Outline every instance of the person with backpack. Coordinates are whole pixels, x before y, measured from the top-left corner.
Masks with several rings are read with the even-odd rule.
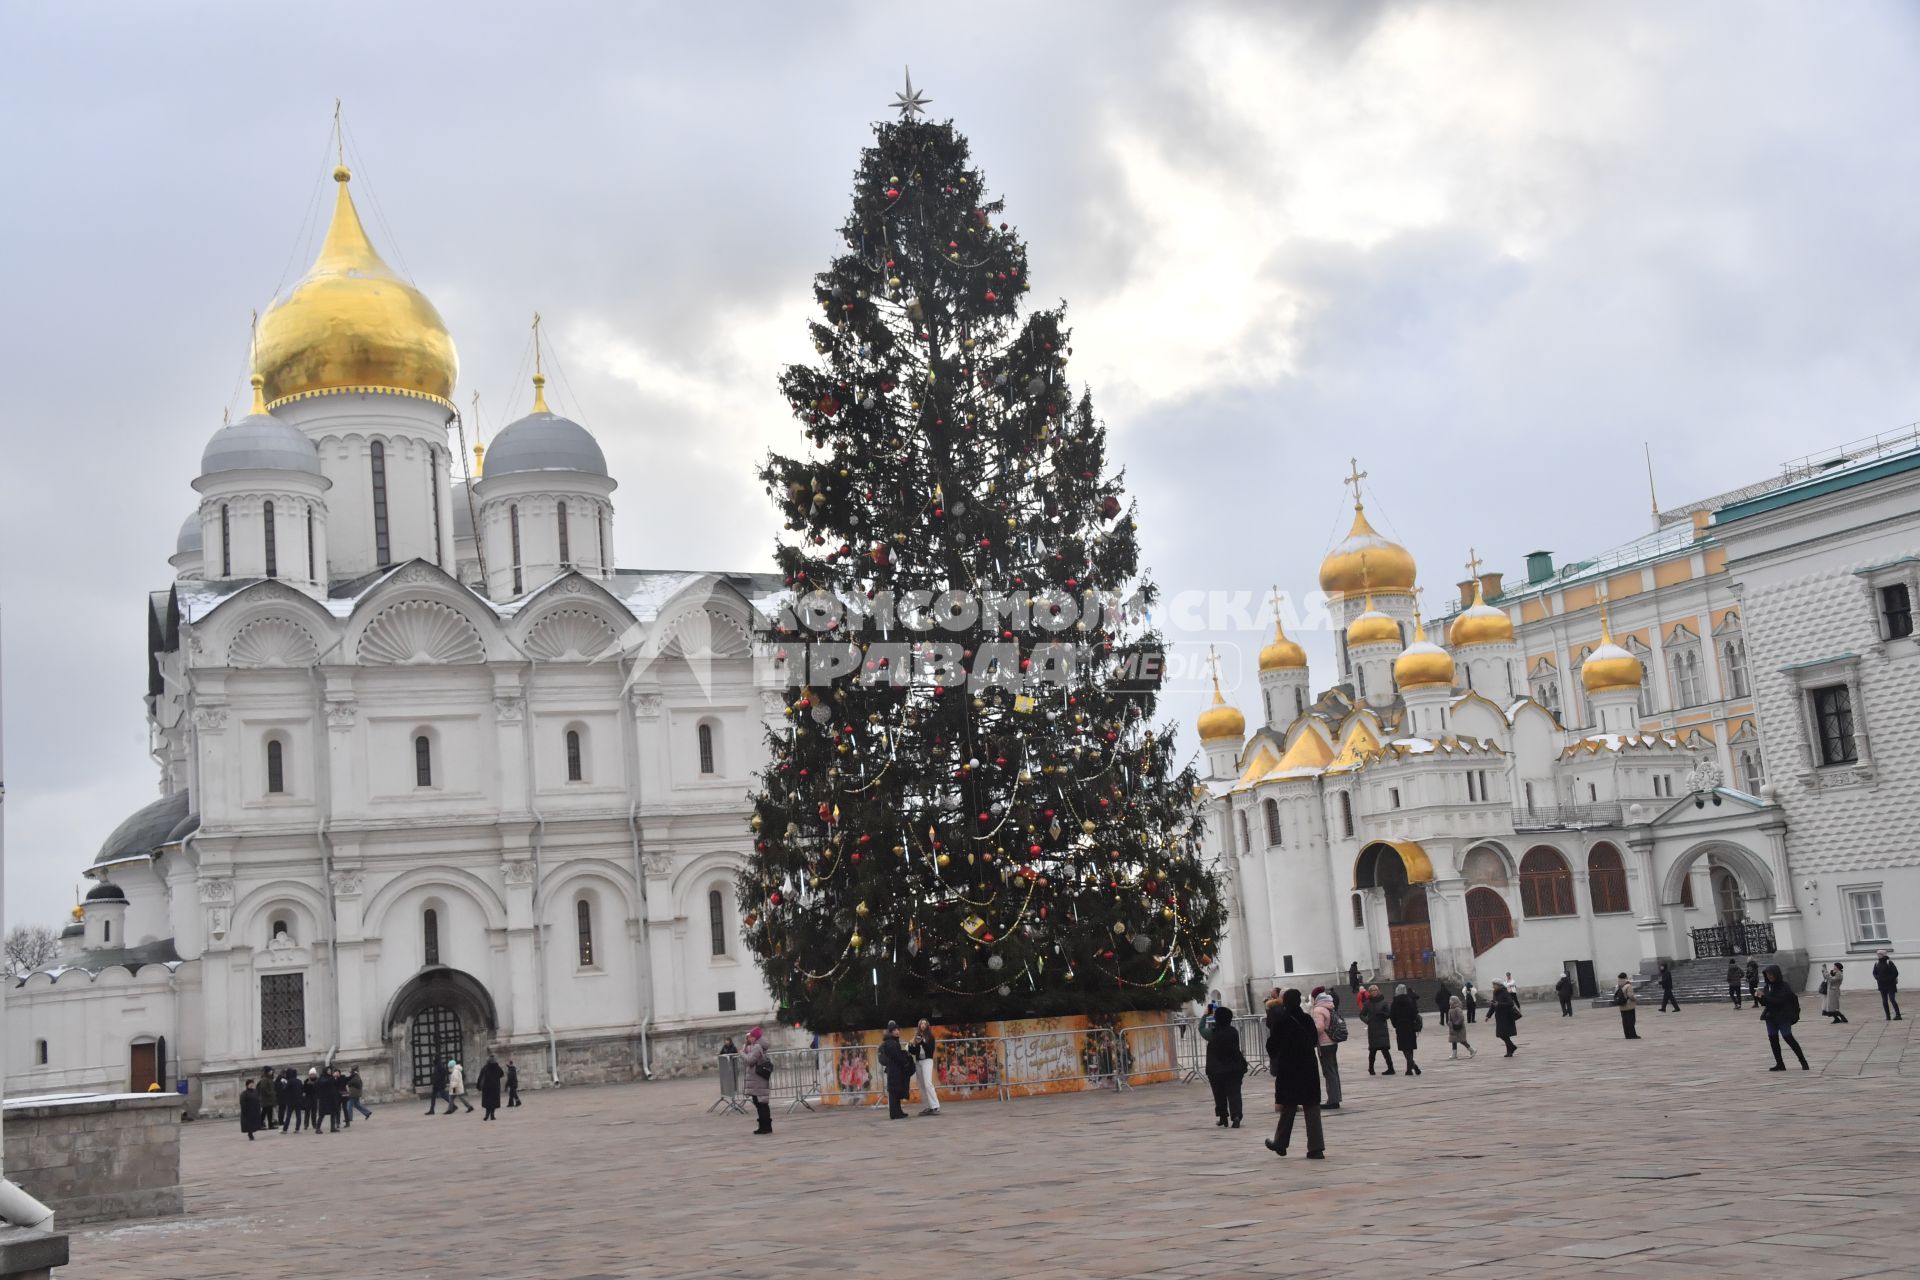
[[[1317,1051],[1321,1070],[1325,1083],[1325,1101],[1322,1109],[1340,1109],[1342,1094],[1337,1058],[1339,1045],[1347,1039],[1348,1033],[1345,1021],[1335,1009],[1333,996],[1323,991],[1315,1000],[1311,1015],[1317,1034]]]
[[[1810,1066],[1791,1029],[1799,1019],[1800,1011],[1798,997],[1786,981],[1778,965],[1768,965],[1764,971],[1765,987],[1758,1002],[1764,1007],[1762,1017],[1768,1030],[1769,1042],[1775,1064],[1770,1071],[1786,1071],[1780,1045],[1783,1039],[1793,1051],[1803,1070],[1810,1070]]]
[[[1470,1058],[1477,1055],[1468,1040],[1466,1028],[1468,1021],[1460,997],[1453,997],[1445,1017],[1452,1058],[1457,1060],[1459,1047],[1467,1047]]]
[[[1519,1005],[1512,992],[1500,984],[1495,984],[1490,1010],[1497,1037],[1506,1047],[1506,1057],[1513,1057],[1518,1049],[1513,1038],[1517,1033],[1517,1022],[1522,1015]]]
[[[1619,1010],[1624,1036],[1628,1040],[1639,1038],[1636,1027],[1637,1013],[1635,989],[1627,973],[1623,972],[1618,974],[1616,987],[1611,1002]]]
[[[1405,1060],[1405,1074],[1410,1077],[1423,1074],[1414,1059],[1419,1035],[1423,1024],[1417,999],[1404,984],[1398,984],[1389,1009],[1389,1019],[1393,1028],[1397,1045]]]
[[[1385,1074],[1390,1076],[1396,1074],[1392,1054],[1390,1024],[1390,1009],[1388,1003],[1382,996],[1376,984],[1366,989],[1361,1014],[1367,1028],[1368,1074],[1376,1074],[1374,1062],[1376,1054],[1383,1057],[1386,1065]]]
[[[1888,1020],[1903,1020],[1897,998],[1898,968],[1887,950],[1881,949],[1878,954],[1872,973],[1883,1004],[1883,1013]]]
[[[1249,1069],[1230,1008],[1217,1004],[1212,1011],[1212,1028],[1206,1040],[1205,1072],[1213,1097],[1218,1127],[1240,1128],[1243,1117],[1242,1085]]]
[[[1571,975],[1563,973],[1554,988],[1559,1001],[1563,1017],[1573,1017],[1573,1009],[1574,983]]]

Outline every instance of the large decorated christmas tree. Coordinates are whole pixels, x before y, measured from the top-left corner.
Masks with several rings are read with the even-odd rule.
[[[765,641],[789,681],[785,723],[771,732],[771,757],[753,801],[754,858],[738,880],[747,939],[784,1014],[823,1031],[925,1016],[952,1021],[1169,1007],[1200,994],[1225,919],[1218,882],[1199,857],[1195,772],[1177,764],[1172,733],[1152,726],[1163,645],[1149,623],[1156,589],[1139,575],[1136,524],[1089,397],[1068,389],[1069,334],[1061,308],[1021,313],[1030,282],[1026,252],[951,123],[929,122],[909,81],[897,121],[880,125],[861,158],[842,251],[816,279],[815,362],[787,367],[780,382],[810,449],[768,458],[760,473],[787,524],[776,553],[790,595]]]

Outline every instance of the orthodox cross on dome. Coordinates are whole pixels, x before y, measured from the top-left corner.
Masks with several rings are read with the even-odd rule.
[[[1469,552],[1469,558],[1465,566],[1468,570],[1470,578],[1478,579],[1480,568],[1483,562],[1477,557],[1477,553],[1474,548],[1470,547]]]
[[[1219,679],[1219,660],[1215,646],[1209,644],[1208,665],[1214,691],[1216,703],[1222,701]]]
[[[547,413],[551,412],[544,398],[544,386],[546,381],[543,370],[540,332],[542,321],[541,313],[534,311],[531,328],[534,352],[535,370],[532,380],[534,388],[534,401],[532,413]]]
[[[894,109],[898,111],[903,121],[910,121],[925,114],[925,107],[930,104],[930,99],[912,85],[909,66],[906,70],[904,91],[895,94]]]
[[[1359,469],[1357,463],[1357,458],[1350,458],[1351,473],[1344,479],[1343,483],[1351,486],[1353,493],[1353,499],[1357,510],[1362,505],[1361,492],[1361,482],[1369,474]]]
[[[1275,583],[1268,601],[1273,608],[1276,624],[1278,624],[1280,619],[1282,603],[1284,598]]]

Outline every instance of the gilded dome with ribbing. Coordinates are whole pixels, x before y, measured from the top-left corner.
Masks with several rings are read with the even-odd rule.
[[[1590,694],[1619,690],[1638,690],[1644,677],[1644,665],[1633,654],[1613,641],[1607,629],[1603,626],[1602,642],[1588,654],[1581,667],[1581,677],[1584,689]]]
[[[1452,657],[1443,649],[1427,639],[1423,625],[1417,624],[1415,639],[1394,661],[1393,669],[1396,685],[1403,690],[1427,686],[1453,686],[1455,679],[1455,664]]]
[[[1367,521],[1363,507],[1356,503],[1353,523],[1347,537],[1330,552],[1320,567],[1319,580],[1322,590],[1330,595],[1358,594],[1366,591],[1399,592],[1412,590],[1417,579],[1414,558],[1406,549],[1380,535]]]
[[[1246,726],[1245,716],[1236,708],[1226,704],[1216,676],[1213,690],[1214,702],[1198,717],[1197,726],[1202,743],[1225,740],[1239,741],[1244,738]]]
[[[451,337],[433,303],[384,263],[369,241],[349,193],[350,172],[342,165],[334,173],[338,186],[334,215],[319,254],[309,271],[262,316],[256,335],[254,368],[264,379],[268,405],[312,395],[353,391],[383,391],[450,403],[457,374],[457,358]]]
[[[1370,594],[1366,602],[1366,608],[1349,623],[1346,632],[1348,648],[1379,643],[1400,644],[1402,637],[1398,624],[1390,617],[1374,608]]]
[[[1258,660],[1258,670],[1263,673],[1284,670],[1304,670],[1307,666],[1307,658],[1303,648],[1286,636],[1280,620],[1276,617],[1274,640],[1261,649]]]
[[[1455,648],[1482,644],[1514,642],[1515,632],[1511,619],[1505,611],[1486,603],[1480,586],[1476,583],[1473,603],[1454,618],[1448,629],[1448,643]]]

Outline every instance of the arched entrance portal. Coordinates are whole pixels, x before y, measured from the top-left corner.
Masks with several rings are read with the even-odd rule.
[[[491,995],[479,981],[463,971],[437,966],[422,971],[396,992],[387,1010],[381,1033],[392,1049],[391,1062],[395,1087],[424,1091],[430,1088],[434,1065],[453,1059],[462,1062],[470,1079],[475,1075],[497,1028],[497,1016]]]
[[[1383,842],[1371,843],[1362,850],[1355,864],[1355,889],[1379,891],[1384,904],[1390,940],[1389,950],[1394,978],[1432,978],[1435,968],[1428,899],[1425,885],[1434,879],[1431,862],[1418,844],[1409,841]]]
[[[1670,937],[1671,955],[1683,958],[1710,959],[1773,954],[1777,945],[1771,921],[1776,888],[1771,870],[1763,857],[1739,844],[1724,840],[1697,843],[1674,859],[1663,875],[1659,903],[1661,915]],[[1713,899],[1703,904],[1705,919],[1687,920],[1683,896],[1689,874],[1704,857],[1707,863]]]

